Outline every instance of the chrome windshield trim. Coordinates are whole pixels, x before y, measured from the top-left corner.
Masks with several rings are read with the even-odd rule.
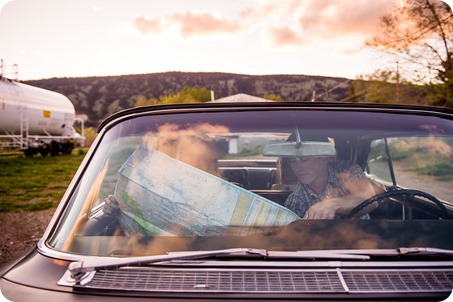
[[[453,261],[333,261],[324,260],[320,261],[312,261],[308,262],[294,261],[285,261],[284,266],[288,268],[331,268],[335,267],[346,268],[392,268],[390,267],[399,268],[412,268],[416,267],[421,268],[434,268],[453,267]],[[266,261],[258,262],[255,260],[247,261],[240,261],[230,260],[226,261],[218,260],[214,261],[212,260],[194,260],[188,261],[176,260],[171,262],[167,262],[164,264],[166,267],[179,266],[210,267],[215,266],[226,267],[282,267],[282,261]]]

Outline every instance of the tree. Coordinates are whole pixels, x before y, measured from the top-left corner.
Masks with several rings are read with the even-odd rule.
[[[403,4],[388,14],[382,17],[377,33],[371,40],[367,41],[367,45],[396,56],[398,62],[405,63],[404,72],[411,82],[425,85],[429,88],[428,93],[432,104],[453,107],[453,17],[451,9],[443,2],[439,0],[404,0]]]
[[[206,88],[197,86],[193,87],[184,86],[179,93],[163,96],[159,98],[159,104],[185,103],[189,103],[206,102],[211,100],[211,95],[210,91]]]
[[[148,99],[144,96],[143,95],[139,95],[136,100],[135,105],[136,107],[141,106],[145,106],[158,104],[159,100],[155,98]]]
[[[427,97],[423,90],[423,86],[411,84],[399,74],[398,69],[394,70],[385,70],[379,69],[369,75],[362,75],[358,76],[358,79],[354,80],[351,86],[351,99],[358,102],[375,103],[391,103],[414,104],[423,104],[423,100]]]
[[[97,135],[97,131],[93,127],[89,127],[84,129],[85,142],[85,146],[87,147],[91,146],[95,139]]]
[[[273,101],[278,102],[282,102],[284,101],[282,97],[279,95],[274,94],[276,93],[269,93],[271,94],[267,94],[263,95],[263,97],[264,99]]]
[[[211,95],[210,91],[206,88],[197,86],[193,87],[184,86],[179,92],[172,94],[160,96],[159,99],[155,98],[148,99],[142,95],[138,96],[134,106],[143,106],[161,104],[176,104],[189,103],[206,102],[211,100]]]

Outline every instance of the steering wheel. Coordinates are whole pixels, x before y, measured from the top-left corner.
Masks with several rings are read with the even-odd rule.
[[[397,196],[407,196],[407,200],[410,202],[414,202],[415,196],[419,196],[427,199],[435,203],[441,211],[443,215],[439,215],[439,218],[448,219],[449,213],[444,204],[441,202],[434,196],[428,193],[422,191],[410,189],[405,189],[393,188],[388,191],[375,195],[370,198],[365,200],[358,205],[353,209],[351,211],[346,217],[347,219],[351,219],[359,212],[364,208],[373,203],[382,200],[386,198]]]

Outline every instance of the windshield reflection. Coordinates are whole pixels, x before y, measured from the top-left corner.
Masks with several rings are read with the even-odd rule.
[[[135,256],[164,254],[171,251],[211,250],[242,247],[281,251],[357,249],[393,249],[399,247],[427,247],[453,249],[453,234],[451,230],[453,223],[449,221],[394,221],[332,220],[299,220],[279,229],[255,230],[256,234],[244,236],[166,236],[146,237],[138,236],[86,237],[76,238],[67,248],[73,252],[88,255],[115,256]]]

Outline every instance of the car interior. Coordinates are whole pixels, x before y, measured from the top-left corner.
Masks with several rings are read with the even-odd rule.
[[[297,180],[290,167],[289,158],[281,157],[282,158],[246,159],[218,159],[218,169],[222,178],[233,184],[257,194],[283,206],[286,199],[296,186]],[[370,219],[375,220],[383,219],[390,220],[433,219],[452,219],[453,208],[440,202],[437,198],[427,193],[400,187],[378,179],[371,174],[367,175],[378,197],[386,193],[388,194],[371,201],[377,203],[377,208],[370,213]],[[336,158],[340,160],[355,160],[367,172],[368,154],[372,140],[377,138],[360,139],[355,136],[347,137],[343,136],[330,137],[335,143]],[[91,211],[92,219],[87,220],[82,233],[86,236],[101,235],[113,235],[117,227],[117,221],[102,214],[102,204]]]

